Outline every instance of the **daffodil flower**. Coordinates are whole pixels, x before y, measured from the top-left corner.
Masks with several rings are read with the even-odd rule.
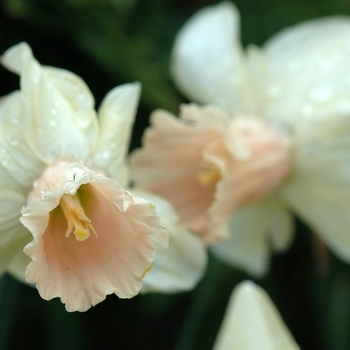
[[[268,295],[262,288],[250,281],[243,281],[233,291],[229,301],[225,315],[213,348],[215,350],[227,350],[231,349],[250,350],[278,350],[282,349],[289,350],[301,350],[295,341],[283,321],[278,311]]]
[[[151,126],[144,138],[144,147],[132,156],[133,175],[137,185],[165,197],[172,203],[179,214],[181,223],[200,234],[206,243],[225,242],[212,245],[213,251],[224,260],[255,275],[262,275],[268,271],[270,250],[285,251],[291,243],[293,235],[292,212],[300,216],[340,258],[350,263],[350,180],[349,176],[350,152],[350,62],[348,58],[350,51],[350,20],[345,17],[333,17],[306,22],[283,31],[271,39],[261,48],[250,46],[244,51],[239,41],[239,15],[233,4],[225,2],[201,10],[190,19],[179,32],[174,45],[172,60],[172,74],[181,91],[192,100],[207,105],[203,107],[192,104],[182,107],[179,118],[163,111],[155,111],[151,118]]]
[[[119,298],[131,298],[140,292],[144,276],[152,266],[155,253],[155,241],[164,248],[168,243],[168,233],[156,213],[154,205],[142,198],[135,196],[123,188],[128,182],[128,178],[125,157],[140,91],[139,83],[127,84],[113,89],[102,102],[97,119],[92,95],[83,81],[71,72],[50,67],[42,67],[34,58],[28,44],[22,43],[8,50],[2,57],[2,64],[20,76],[21,90],[2,98],[0,102],[0,271],[8,270],[19,277],[24,276],[26,282],[36,285],[42,298],[48,300],[58,296],[69,311],[84,311],[105,299],[106,295],[115,293]]]

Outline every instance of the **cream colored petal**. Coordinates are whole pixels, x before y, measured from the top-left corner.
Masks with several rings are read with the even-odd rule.
[[[349,101],[343,103],[339,103],[337,109],[333,109],[334,105],[325,106],[318,114],[318,118],[314,119],[310,118],[304,119],[302,123],[297,123],[294,128],[293,138],[294,140],[294,165],[295,173],[310,179],[323,183],[327,186],[331,186],[340,191],[350,189],[349,171],[350,157],[350,140],[349,136],[350,132],[350,121],[349,114],[346,110],[346,105],[350,107]]]
[[[0,195],[0,274],[6,270],[11,262],[18,253],[22,252],[26,244],[30,241],[31,235],[21,224],[19,220],[21,208],[27,199],[23,196],[11,191],[2,189]]]
[[[228,2],[223,2],[217,5],[207,7],[197,12],[183,27],[178,34],[175,41],[172,56],[171,71],[177,85],[184,94],[192,100],[201,103],[218,105],[234,113],[241,112],[250,104],[251,98],[250,94],[251,90],[247,88],[247,66],[240,42],[239,15],[235,6]]]
[[[26,42],[22,42],[7,50],[4,55],[1,56],[1,64],[5,67],[10,71],[19,75],[27,62],[33,59],[33,55],[30,46]]]
[[[283,251],[291,244],[292,234],[292,218],[278,201],[271,199],[258,204],[250,206],[242,209],[231,216],[228,227],[229,233],[229,239],[221,243],[211,246],[213,253],[228,264],[241,269],[254,276],[261,277],[267,273],[269,268],[269,260],[271,253],[271,245],[277,251]]]
[[[37,198],[29,202],[22,212],[21,222],[29,229],[34,239],[23,250],[32,260],[25,273],[26,281],[36,285],[41,296],[47,300],[58,297],[66,304],[67,311],[84,311],[104,300],[106,295],[114,293],[121,298],[131,298],[140,291],[145,273],[151,268],[155,252],[154,239],[163,246],[167,245],[168,235],[155,211],[154,206],[144,199],[133,196],[127,192],[115,181],[85,169],[81,174],[72,175],[72,180],[62,182],[62,187],[58,190],[48,191]],[[77,193],[86,216],[97,234],[92,233],[84,240],[78,240],[73,233],[67,236],[67,216],[63,212],[61,200],[63,196],[75,196]],[[79,167],[84,170],[81,164]]]
[[[311,177],[295,176],[285,187],[283,193],[295,211],[322,239],[339,257],[347,262],[350,262],[350,215],[349,188],[333,186],[323,182],[318,181]]]
[[[7,268],[7,272],[13,276],[15,278],[21,282],[33,287],[35,287],[33,285],[26,282],[25,279],[25,272],[27,267],[30,263],[31,261],[29,257],[22,251],[20,251],[12,258],[11,262]],[[29,235],[28,234],[29,239],[25,242],[24,246],[28,244],[30,240],[31,236]]]
[[[23,133],[23,127],[20,122],[20,117],[22,112],[21,99],[20,93],[17,91],[0,99],[0,121],[1,125],[0,132],[0,188],[11,189],[16,192],[20,192],[26,194],[29,189],[32,185],[34,179],[38,177],[44,166],[44,164],[35,156],[25,140]]]
[[[83,160],[88,156],[97,136],[98,129],[96,114],[93,108],[94,102],[92,95],[85,83],[79,77],[68,71],[49,67],[42,67],[33,57],[29,47],[25,43],[20,43],[3,54],[2,61],[18,72],[20,70],[21,81],[22,109],[20,122],[28,143],[40,159],[47,163],[53,163],[56,159]]]
[[[166,249],[156,243],[157,250],[152,269],[146,275],[143,280],[143,286],[141,292],[145,293],[150,292],[173,293],[190,290],[194,288],[203,274],[206,266],[207,258],[206,251],[201,240],[196,235],[178,225],[178,218],[172,206],[164,199],[148,192],[133,189],[134,194],[146,199],[155,205],[157,213],[162,220],[169,233],[169,245]]]
[[[226,313],[213,348],[215,350],[229,350],[233,349],[246,350],[300,350],[276,308],[266,292],[260,287],[249,281],[244,281],[235,288],[232,294],[227,308]]]
[[[269,100],[269,106],[265,113],[268,118],[287,121],[291,124],[298,123],[300,119],[310,118],[317,119],[327,107],[329,118],[333,118],[340,110],[348,114],[350,110],[349,100],[350,96],[350,62],[348,58],[350,53],[350,18],[339,16],[313,20],[309,21],[287,28],[270,39],[264,46],[265,53],[269,67],[270,82],[266,88]]]
[[[202,153],[206,145],[222,135],[222,131],[215,126],[209,127],[203,127],[182,122],[175,117],[164,111],[155,111],[151,117],[152,127],[146,131],[143,142],[143,148],[131,154],[131,163],[132,175],[137,187],[150,191],[167,199],[174,207],[179,215],[181,224],[185,227],[196,231],[204,235],[203,239],[211,241],[216,239],[206,235],[205,228],[207,217],[207,210],[211,204],[215,187],[215,182],[205,185],[201,184],[198,178],[202,163]]]
[[[122,186],[127,186],[129,181],[128,170],[125,158],[128,151],[129,143],[141,89],[140,83],[132,83],[119,86],[109,92],[103,101],[99,110],[100,136],[91,161],[91,165],[99,166],[107,171],[109,176],[118,180]]]

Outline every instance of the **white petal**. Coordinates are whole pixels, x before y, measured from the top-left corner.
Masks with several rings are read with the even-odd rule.
[[[1,59],[15,71],[20,70],[21,80],[21,91],[23,106],[21,117],[22,127],[28,142],[39,157],[46,163],[53,163],[57,158],[73,160],[83,160],[88,156],[97,136],[97,121],[96,114],[93,108],[94,102],[92,95],[85,83],[77,76],[65,70],[41,66],[33,57],[28,46],[24,44],[20,44],[6,51]],[[13,59],[14,65],[10,66]]]
[[[285,325],[278,311],[265,291],[250,281],[245,281],[238,285],[234,290],[231,296],[224,319],[217,338],[213,348],[215,350],[228,350],[232,349],[247,350],[300,350],[289,331]]]
[[[227,109],[232,112],[240,112],[250,99],[249,90],[245,92],[247,80],[246,63],[239,39],[239,15],[234,5],[228,2],[224,2],[217,5],[208,7],[201,10],[190,19],[179,32],[174,45],[172,60],[172,74],[180,90],[189,98],[199,103],[211,103]]]
[[[23,127],[20,122],[21,114],[22,110],[20,93],[17,91],[7,96],[2,98],[0,102],[0,120],[1,124],[0,133],[0,187],[7,189],[11,189],[16,192],[21,192],[26,194],[33,184],[33,180],[38,177],[45,165],[36,157],[24,138],[23,131]]]
[[[300,176],[292,179],[285,187],[283,193],[296,212],[311,228],[315,230],[332,250],[341,258],[350,263],[350,202],[349,200],[350,196],[349,189],[339,188],[335,186],[320,182],[311,177],[309,178]]]
[[[300,123],[296,123],[293,134],[294,144],[294,167],[295,173],[305,176],[310,179],[324,183],[325,185],[333,186],[339,190],[350,190],[349,174],[350,170],[350,119],[349,117],[350,105],[349,101],[337,101],[337,104],[330,104],[323,107],[322,111],[320,110],[316,119],[310,118],[306,118]]]
[[[26,282],[25,279],[25,271],[27,267],[30,263],[31,261],[29,257],[22,251],[20,251],[12,258],[11,262],[7,268],[7,272],[17,279],[21,282],[33,287],[33,285]],[[30,242],[28,240],[25,244],[25,245]]]
[[[167,201],[160,197],[147,192],[133,189],[133,193],[141,197],[145,198],[156,206],[156,210],[163,222],[169,233],[169,244],[168,249],[156,244],[157,250],[152,269],[148,272],[144,278],[141,293],[151,292],[172,293],[190,290],[195,287],[205,270],[207,259],[207,255],[202,242],[198,237],[182,227],[178,223],[178,218],[175,211]]]
[[[283,251],[290,245],[292,236],[292,225],[291,218],[281,204],[271,199],[256,205],[252,205],[236,212],[231,218],[229,223],[230,235],[229,239],[220,244],[216,244],[211,247],[213,253],[226,262],[245,271],[254,276],[260,277],[267,273],[269,266],[270,248],[272,243],[273,248],[278,251]]]
[[[7,50],[1,58],[1,64],[9,70],[19,75],[23,68],[26,63],[27,62],[34,59],[30,46],[26,42],[22,42]]]
[[[21,224],[19,220],[21,208],[25,202],[26,198],[14,192],[2,190],[0,196],[0,270],[0,274],[4,272],[17,254],[22,252],[26,244],[30,241],[31,237],[30,233]]]
[[[268,118],[288,121],[292,123],[300,118],[317,118],[324,108],[328,109],[329,118],[338,113],[339,104],[347,105],[347,113],[349,113],[350,83],[350,62],[348,58],[350,53],[350,19],[345,17],[329,17],[305,22],[287,29],[278,34],[268,41],[264,47],[269,66],[270,82],[266,89],[269,94],[270,103],[266,113]]]
[[[128,171],[125,159],[128,149],[131,134],[141,89],[140,83],[132,83],[119,86],[109,92],[103,101],[99,110],[100,134],[99,140],[94,152],[93,160],[94,164],[99,166],[108,171],[108,175],[118,180],[122,186],[127,186],[128,178]]]

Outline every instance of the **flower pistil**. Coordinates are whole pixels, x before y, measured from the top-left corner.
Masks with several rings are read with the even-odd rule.
[[[67,221],[67,226],[66,237],[69,237],[74,228],[74,232],[75,238],[79,241],[84,241],[89,237],[91,231],[96,237],[98,236],[92,224],[90,219],[86,215],[84,209],[80,201],[78,193],[74,194],[75,195],[65,194],[63,195],[60,201],[60,206]]]

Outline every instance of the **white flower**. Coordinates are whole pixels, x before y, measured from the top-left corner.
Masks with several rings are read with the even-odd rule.
[[[197,102],[212,105],[200,108],[193,105],[182,108],[179,119],[157,110],[152,117],[152,126],[145,136],[145,147],[131,158],[137,185],[162,195],[172,203],[178,212],[182,223],[200,233],[206,242],[210,243],[230,232],[229,240],[214,246],[213,251],[227,261],[255,275],[263,275],[268,269],[270,250],[285,251],[291,243],[293,228],[290,210],[300,216],[327,244],[341,258],[350,263],[350,59],[350,20],[344,16],[309,21],[285,30],[271,39],[261,48],[250,46],[244,51],[239,41],[239,15],[233,4],[225,2],[201,10],[190,19],[180,31],[175,42],[172,59],[172,74],[181,91],[188,97]],[[214,105],[228,112],[230,116],[217,109]],[[282,163],[274,162],[282,154]]]
[[[166,248],[168,241],[168,234],[151,203],[126,191],[121,187],[129,184],[125,156],[140,92],[140,85],[136,83],[124,85],[114,89],[106,96],[99,110],[97,119],[92,95],[83,81],[71,72],[50,67],[42,67],[34,58],[28,44],[22,43],[8,50],[2,57],[2,63],[9,69],[20,75],[21,90],[3,98],[0,103],[0,245],[0,272],[8,270],[17,276],[23,278],[25,265],[25,281],[35,284],[44,299],[61,298],[68,311],[84,311],[105,299],[106,295],[114,293],[123,299],[133,297],[141,290],[143,277],[152,266],[155,250],[154,240]],[[27,257],[22,253],[23,247]]]
[[[247,350],[300,350],[289,331],[285,325],[278,311],[266,292],[260,287],[249,281],[244,281],[237,286],[232,293],[222,324],[213,348],[215,350],[228,350],[232,349]]]

